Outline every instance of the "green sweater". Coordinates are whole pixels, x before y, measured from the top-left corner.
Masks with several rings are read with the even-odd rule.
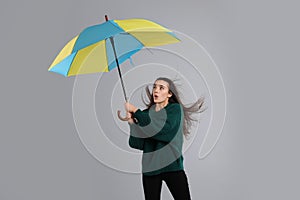
[[[170,103],[159,111],[155,112],[155,106],[142,111],[139,108],[133,115],[137,122],[136,124],[130,124],[130,129],[129,146],[143,151],[142,164],[142,171],[144,175],[155,175],[164,172],[183,170],[183,158],[182,154],[183,136],[183,110],[179,103]]]

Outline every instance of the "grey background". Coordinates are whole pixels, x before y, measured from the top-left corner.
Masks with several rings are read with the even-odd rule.
[[[74,199],[142,199],[142,188],[139,175],[122,173],[102,165],[87,152],[76,133],[72,113],[72,92],[74,79],[57,76],[46,71],[58,52],[69,39],[88,25],[103,22],[103,14],[108,14],[111,19],[118,19],[139,17],[151,19],[179,31],[186,33],[201,43],[210,54],[218,66],[225,84],[227,96],[227,117],[221,138],[211,154],[203,160],[194,159],[194,153],[199,149],[192,147],[185,155],[185,164],[190,183],[193,199],[228,200],[299,199],[299,135],[299,93],[296,89],[299,84],[299,21],[299,5],[296,1],[246,0],[174,1],[92,1],[65,0],[39,1],[35,0],[21,1],[1,0],[0,9],[1,39],[1,76],[0,81],[1,95],[0,170],[0,200]],[[164,187],[162,199],[172,199]]]

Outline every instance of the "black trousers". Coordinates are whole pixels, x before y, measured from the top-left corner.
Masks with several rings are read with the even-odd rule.
[[[143,186],[144,190],[145,200],[160,200],[161,194],[162,182],[163,180],[166,184],[172,195],[175,200],[189,200],[191,199],[189,189],[187,177],[184,171],[182,169],[181,171],[169,172],[163,173],[158,175],[148,176],[143,175]]]

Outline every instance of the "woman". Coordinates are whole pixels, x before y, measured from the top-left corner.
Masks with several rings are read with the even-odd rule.
[[[178,92],[173,82],[167,78],[162,77],[157,79],[153,85],[152,93],[146,87],[146,91],[150,102],[147,105],[147,109],[142,111],[129,103],[125,103],[125,108],[127,112],[128,120],[130,127],[130,134],[129,143],[130,147],[143,151],[142,166],[142,170],[143,174],[142,178],[145,200],[159,200],[162,186],[162,181],[165,181],[171,193],[175,200],[191,200],[187,177],[184,170],[183,163],[182,149],[183,141],[183,135],[187,136],[189,133],[189,127],[194,119],[190,116],[196,112],[202,112],[203,99],[200,99],[191,106],[187,107],[183,105],[179,97]]]

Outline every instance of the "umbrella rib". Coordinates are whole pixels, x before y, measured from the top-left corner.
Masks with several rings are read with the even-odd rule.
[[[70,70],[73,63],[78,52],[78,50],[73,57],[71,62],[70,65],[70,66],[67,72],[66,76],[68,76]]]

